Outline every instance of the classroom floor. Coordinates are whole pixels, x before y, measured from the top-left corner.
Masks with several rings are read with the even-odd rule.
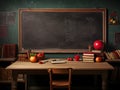
[[[90,77],[79,77],[79,79],[77,79],[78,77],[74,78],[72,80],[71,90],[102,90],[101,87],[101,80],[99,79],[97,79],[97,83],[94,79],[93,81],[94,78]],[[46,79],[47,80],[43,79],[40,78],[36,80],[36,83],[32,84],[34,83],[30,84],[32,83],[29,84],[28,82],[28,90],[50,90],[49,87],[49,83],[47,82],[50,82]],[[120,90],[120,80],[111,81],[109,80],[108,86],[108,90]],[[10,83],[6,84],[6,83],[4,84],[0,84],[0,90],[11,90],[11,85]],[[25,90],[25,87],[23,82],[19,82],[18,85],[18,89],[16,90]],[[66,90],[68,89],[63,89],[64,88],[60,89],[53,89],[56,90]],[[31,83],[31,81],[35,82],[35,78],[34,76],[34,80],[30,80]],[[37,82],[40,81],[42,82]]]
[[[72,79],[71,90],[102,90],[101,87],[101,77],[99,76],[98,75],[95,79],[95,77],[91,75],[92,76],[88,75],[89,76],[85,75],[87,76],[83,75],[79,76],[81,75],[74,75],[76,76],[72,76]],[[32,76],[34,77],[30,76],[31,79],[28,80],[28,87],[29,89],[27,90],[49,90],[49,82],[48,78],[45,78],[48,76],[43,77],[45,76],[41,77],[40,76],[38,80],[38,76]],[[120,88],[119,85],[120,87],[120,81],[118,80],[117,82],[116,80],[114,81],[109,80],[108,86],[108,90],[115,90],[116,88]],[[54,89],[57,90],[67,90],[65,89],[61,88],[63,89]],[[32,83],[32,82],[36,82],[37,83]]]
[[[85,84],[84,86],[82,83],[82,85],[71,87],[71,90],[102,90],[100,86],[95,87],[92,85]],[[108,90],[120,90],[120,82],[117,82],[109,84]],[[49,86],[38,87],[32,86],[27,90],[49,90]],[[0,86],[0,90],[11,90],[11,85],[9,84],[1,84]],[[26,90],[24,88],[24,84],[23,83],[19,83],[18,86],[18,90]],[[57,90],[67,90],[65,89],[54,89]]]

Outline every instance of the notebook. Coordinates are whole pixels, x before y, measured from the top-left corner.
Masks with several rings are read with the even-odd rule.
[[[64,60],[52,60],[51,63],[54,64],[59,64],[66,63],[66,61]]]

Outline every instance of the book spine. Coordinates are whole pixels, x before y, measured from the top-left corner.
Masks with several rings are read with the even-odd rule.
[[[83,55],[94,56],[94,54],[91,54],[83,53]]]

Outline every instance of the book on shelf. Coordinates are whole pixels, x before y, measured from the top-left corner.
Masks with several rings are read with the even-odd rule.
[[[118,55],[120,59],[120,50],[116,50],[115,51]]]
[[[105,55],[107,59],[120,59],[120,55],[119,50],[113,50],[115,51],[108,52],[104,52]]]
[[[112,59],[116,59],[119,58],[116,53],[115,51],[111,52],[110,54],[112,58]]]
[[[107,59],[111,59],[111,57],[110,57],[108,52],[104,52],[105,55]]]
[[[108,52],[108,54],[110,57],[110,59],[114,59],[114,57],[112,53],[110,52]]]

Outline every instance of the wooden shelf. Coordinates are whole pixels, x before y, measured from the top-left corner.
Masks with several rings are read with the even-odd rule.
[[[11,79],[13,78],[11,77],[12,71],[8,70],[7,71],[4,67],[0,67],[0,73],[1,71],[0,79],[0,83],[11,83],[13,81]],[[0,58],[0,62],[2,63],[3,62],[7,63],[8,62],[13,62],[18,58]],[[24,83],[25,82],[24,78],[21,78],[23,77],[19,75],[20,77],[19,76],[17,81],[19,82],[23,82]]]
[[[0,83],[11,83],[13,81],[11,80],[0,80]],[[19,79],[16,81],[21,82],[23,82],[24,84],[25,80],[23,79]]]
[[[14,62],[16,59],[17,58],[0,58],[0,62]]]
[[[16,81],[21,82],[23,82],[24,84],[25,80],[23,79],[19,79]]]
[[[11,80],[0,80],[0,83],[11,83]]]
[[[120,59],[107,59],[104,61],[109,62],[115,62],[120,63]]]

